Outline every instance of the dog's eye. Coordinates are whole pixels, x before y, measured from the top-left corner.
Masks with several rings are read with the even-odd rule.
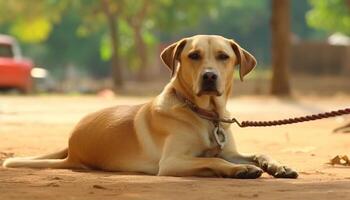
[[[201,59],[201,57],[199,53],[197,52],[193,52],[189,54],[188,57],[193,60],[197,60]]]
[[[217,57],[217,59],[222,60],[226,60],[230,57],[228,55],[224,53],[220,53]]]

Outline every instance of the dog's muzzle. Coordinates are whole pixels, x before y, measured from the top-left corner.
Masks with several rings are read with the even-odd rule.
[[[218,78],[218,74],[212,70],[206,70],[202,73],[201,78],[201,89],[199,93],[199,95],[206,95],[204,94],[211,95],[219,95],[219,93],[217,87]]]

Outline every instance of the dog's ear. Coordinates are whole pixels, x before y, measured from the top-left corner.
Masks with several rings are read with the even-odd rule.
[[[183,39],[170,45],[163,50],[160,56],[164,64],[170,69],[171,73],[171,77],[173,77],[175,73],[176,69],[175,70],[177,62],[178,61],[180,61],[180,55],[186,43],[186,39]]]
[[[252,55],[244,49],[239,46],[235,41],[231,40],[229,40],[230,43],[232,48],[236,55],[237,59],[237,61],[235,65],[240,65],[240,67],[239,72],[241,81],[243,81],[244,76],[246,75],[256,66],[257,62],[253,55]]]

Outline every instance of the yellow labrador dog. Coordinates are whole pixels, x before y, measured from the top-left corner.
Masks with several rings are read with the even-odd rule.
[[[161,94],[149,103],[133,106],[118,106],[104,109],[89,115],[82,119],[74,129],[70,138],[68,148],[59,152],[42,156],[26,158],[9,158],[3,163],[3,167],[58,168],[71,168],[97,169],[109,171],[139,172],[162,176],[193,176],[243,178],[259,178],[264,171],[277,178],[294,178],[298,176],[297,172],[263,155],[243,155],[237,152],[234,139],[228,124],[219,123],[212,119],[229,117],[229,113],[226,109],[226,104],[232,90],[234,66],[240,65],[239,73],[241,79],[255,67],[256,61],[252,55],[238,45],[235,41],[214,35],[197,35],[179,41],[167,47],[161,54],[161,58],[166,66],[170,68],[172,75],[172,79],[165,87]]]

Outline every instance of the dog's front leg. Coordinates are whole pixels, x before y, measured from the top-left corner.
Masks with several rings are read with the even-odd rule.
[[[219,158],[185,157],[171,157],[165,159],[160,162],[160,166],[158,175],[163,176],[191,176],[214,177],[241,178],[246,179],[252,179],[260,177],[263,171],[259,168],[253,165],[234,164]]]
[[[287,166],[283,165],[269,157],[265,155],[246,155],[238,153],[237,149],[236,148],[234,139],[231,131],[227,131],[227,142],[221,154],[220,153],[220,157],[228,161],[229,162],[236,164],[247,164],[254,165],[261,168],[262,169],[269,174],[277,178],[296,178],[298,177],[298,173],[294,170]]]
[[[217,177],[244,178],[256,178],[260,177],[263,172],[261,169],[253,165],[235,164],[229,162],[223,159],[219,158],[196,157],[200,150],[200,144],[189,142],[192,140],[184,139],[184,137],[170,136],[165,143],[163,153],[161,159],[159,163],[159,170],[158,175],[163,176],[194,176]]]
[[[223,155],[224,159],[232,163],[239,164],[251,164],[255,165],[259,167],[269,174],[275,177],[276,178],[296,178],[298,177],[298,173],[290,167],[283,165],[269,157],[270,156],[262,155],[244,155],[237,153],[233,153],[230,155]]]

